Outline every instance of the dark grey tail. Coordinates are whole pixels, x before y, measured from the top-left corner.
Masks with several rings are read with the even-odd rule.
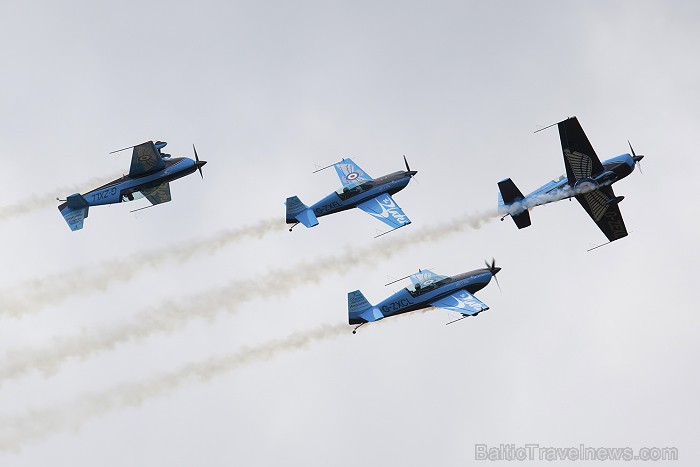
[[[528,210],[524,207],[518,207],[518,204],[522,202],[524,196],[511,179],[508,178],[498,182],[499,192],[499,212],[506,215],[510,215],[519,229],[530,226],[531,222]]]

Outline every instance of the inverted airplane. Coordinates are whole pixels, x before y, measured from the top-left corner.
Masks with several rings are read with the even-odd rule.
[[[363,324],[380,320],[389,317],[430,307],[437,307],[458,313],[463,316],[453,322],[472,316],[476,316],[480,313],[490,308],[474,296],[473,294],[485,287],[490,281],[492,277],[497,280],[495,276],[502,269],[495,266],[495,260],[490,264],[486,263],[486,267],[450,277],[436,274],[429,270],[420,270],[416,273],[401,279],[410,278],[412,284],[389,297],[376,305],[371,305],[359,290],[348,293],[348,303],[349,325],[357,325],[352,334]]]
[[[611,243],[628,235],[618,204],[625,198],[614,194],[612,184],[628,176],[644,156],[636,155],[628,140],[631,154],[626,153],[607,160],[601,163],[576,117],[572,117],[557,124],[563,152],[566,174],[554,179],[526,196],[523,195],[510,178],[498,182],[499,192],[498,210],[503,216],[501,220],[510,215],[519,229],[530,226],[531,222],[528,209],[543,204],[575,197]]]
[[[398,171],[375,179],[371,177],[350,159],[346,159],[318,170],[316,172],[331,167],[335,168],[343,186],[310,207],[303,204],[296,195],[286,199],[286,224],[293,224],[290,231],[300,223],[308,228],[318,225],[318,218],[324,216],[357,207],[388,225],[394,230],[412,223],[391,196],[406,187],[411,179],[417,172],[411,171],[404,155],[406,171]]]
[[[83,229],[84,219],[88,217],[89,207],[131,201],[138,198],[145,197],[154,205],[160,204],[171,201],[171,196],[169,182],[190,174],[198,170],[203,179],[202,168],[208,161],[199,161],[195,146],[193,146],[195,160],[184,157],[174,158],[160,151],[168,144],[160,141],[155,142],[149,141],[133,147],[130,170],[128,174],[82,195],[78,193],[70,195],[58,208],[72,231]]]

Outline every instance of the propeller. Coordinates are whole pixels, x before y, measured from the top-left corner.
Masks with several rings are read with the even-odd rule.
[[[417,173],[417,171],[411,171],[405,155],[403,155],[404,160],[407,172],[409,173],[409,177],[412,177],[416,175]]]
[[[496,266],[495,264],[495,260],[493,257],[490,265],[488,262],[489,261],[485,261],[486,266],[489,271],[492,275],[496,282],[500,292],[502,290],[496,276],[496,275],[501,269],[502,268]]]
[[[644,157],[644,155],[636,155],[634,150],[631,144],[628,139],[628,144],[632,153],[632,157],[635,163],[639,168],[640,173],[644,174],[643,173],[641,167],[641,161]]]
[[[208,162],[206,161],[200,161],[194,144],[193,145],[193,149],[197,167],[201,177],[203,180],[203,175],[202,168],[200,168]]]

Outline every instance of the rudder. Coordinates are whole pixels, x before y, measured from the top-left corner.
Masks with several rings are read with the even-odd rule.
[[[311,209],[303,203],[301,201],[297,196],[288,197],[285,203],[286,205],[286,223],[301,223],[308,228],[318,225],[318,221],[315,215]]]
[[[360,291],[356,290],[348,293],[348,306],[349,324],[353,325],[378,320],[384,317],[381,313],[378,308],[371,305]]]
[[[81,230],[83,227],[84,219],[88,217],[89,205],[86,199],[79,194],[74,194],[69,196],[65,202],[58,206],[58,208],[69,227],[72,231]]]

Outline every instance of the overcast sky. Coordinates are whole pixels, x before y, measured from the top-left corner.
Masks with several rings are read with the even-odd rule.
[[[0,445],[19,449],[0,453],[2,466],[245,465],[471,465],[476,444],[536,443],[547,446],[676,446],[682,465],[695,465],[700,456],[697,280],[700,270],[695,180],[698,170],[700,3],[688,1],[410,2],[178,2],[142,1],[5,2],[0,20],[0,143],[4,172],[0,210],[3,267],[0,271],[0,372],[19,367],[17,375],[0,379]],[[533,210],[530,228],[519,231],[509,219],[441,236],[441,225],[496,207],[497,181],[510,176],[524,193],[565,172],[557,130],[532,131],[576,114],[601,160],[627,152],[627,139],[644,158],[643,168],[614,186],[630,236],[588,253],[606,239],[577,203],[565,201]],[[494,256],[503,293],[493,283],[476,295],[492,309],[448,327],[449,313],[438,309],[351,330],[300,349],[250,357],[246,364],[208,378],[170,379],[180,371],[291,335],[347,323],[347,291],[360,289],[373,304],[402,287],[382,284],[425,267],[447,276],[478,268]],[[89,189],[128,171],[131,154],[107,155],[109,151],[157,138],[168,142],[167,153],[191,157],[192,142],[207,163],[202,181],[196,174],[171,184],[173,202],[132,215],[145,201],[91,209],[83,231],[70,232],[53,199]],[[414,223],[407,228],[375,240],[384,225],[357,210],[322,218],[317,228],[286,231],[283,201],[294,194],[310,205],[341,185],[332,170],[311,175],[314,168],[350,156],[372,177],[403,169],[403,153],[418,175],[395,199]],[[50,367],[30,355],[55,355],[73,338],[97,348],[125,327],[140,325],[151,330],[79,358],[66,358]],[[251,238],[229,241],[222,234],[274,219],[280,224]],[[217,250],[197,251],[186,260],[164,253],[219,241]],[[188,309],[176,319],[151,320],[154,312]],[[431,227],[435,238],[410,245],[410,240]],[[149,251],[159,258],[146,268],[136,263]]]

